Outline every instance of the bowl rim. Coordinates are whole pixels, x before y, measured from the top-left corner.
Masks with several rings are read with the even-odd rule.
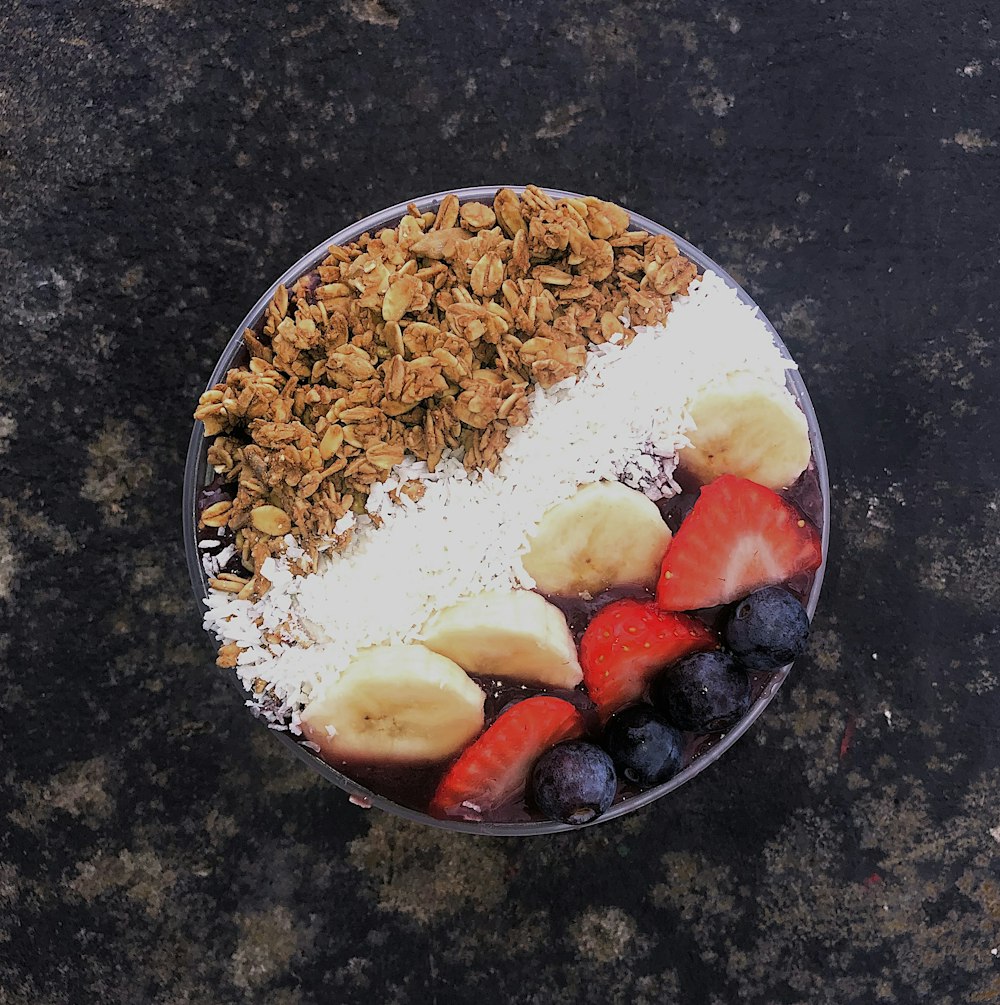
[[[363,233],[397,224],[412,203],[424,212],[436,209],[445,195],[454,194],[462,201],[491,201],[499,189],[508,188],[521,194],[527,186],[516,184],[501,184],[450,189],[413,198],[381,210],[341,229],[306,253],[277,278],[249,311],[220,354],[205,390],[220,382],[243,347],[243,333],[258,323],[279,286],[291,283],[317,265],[327,255],[329,246],[354,241]],[[269,730],[294,756],[350,795],[351,799],[418,823],[445,830],[487,836],[528,836],[577,830],[581,827],[553,821],[501,823],[440,819],[394,802],[347,777],[306,748],[286,730]],[[722,757],[758,719],[789,675],[792,663],[776,671],[750,710],[736,726],[670,780],[620,801],[586,827],[602,824],[638,810],[680,788]],[[204,613],[208,584],[196,538],[196,494],[207,481],[207,441],[203,435],[203,422],[194,422],[184,469],[182,530],[185,553],[192,589],[200,611]],[[797,367],[786,371],[786,383],[806,415],[815,466],[822,497],[822,563],[817,570],[805,605],[811,621],[818,604],[828,559],[830,528],[830,488],[827,461],[818,419],[805,384]],[[757,312],[784,358],[792,360],[786,346],[767,316],[739,284],[708,255],[671,230],[627,208],[632,228],[671,237],[684,255],[696,263],[701,271],[712,271],[737,293],[738,298]],[[542,186],[537,186],[553,198],[583,198],[579,193]],[[247,694],[235,673],[226,674],[241,695]]]

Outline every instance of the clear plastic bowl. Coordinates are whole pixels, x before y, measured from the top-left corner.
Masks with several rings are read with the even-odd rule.
[[[220,383],[244,351],[242,339],[245,329],[257,327],[279,284],[289,286],[299,277],[314,268],[326,255],[330,244],[349,244],[365,232],[374,232],[399,222],[412,202],[422,211],[436,210],[447,191],[416,198],[380,211],[332,235],[290,267],[265,292],[238,327],[223,352],[206,386]],[[358,800],[413,821],[452,831],[495,836],[525,836],[579,829],[554,821],[500,823],[442,820],[394,802],[348,778],[307,749],[288,733],[271,730],[273,737],[301,761]],[[612,820],[645,806],[676,790],[718,760],[755,723],[788,675],[790,666],[776,672],[746,716],[726,735],[667,782],[616,803],[589,826]],[[208,441],[203,438],[202,423],[194,425],[187,455],[183,493],[183,532],[187,563],[194,592],[200,611],[209,588],[196,538],[196,506],[198,491],[210,481],[213,474],[206,461]],[[788,371],[788,385],[806,415],[822,498],[821,534],[824,559],[813,580],[806,606],[811,619],[817,605],[826,567],[829,535],[830,495],[827,463],[817,418],[805,386],[797,370]],[[630,213],[632,228],[673,237],[681,251],[702,270],[717,273],[747,305],[758,306],[724,270],[701,251],[666,228],[636,213]],[[523,185],[494,185],[453,190],[461,202],[480,201],[491,204],[497,189],[507,187],[521,193]],[[768,328],[784,355],[789,355],[780,337],[761,312]],[[555,198],[574,197],[578,194],[547,188],[546,192]],[[234,672],[230,676],[240,695],[246,695]]]

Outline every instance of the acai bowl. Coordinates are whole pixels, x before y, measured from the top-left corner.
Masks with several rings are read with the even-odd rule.
[[[819,428],[801,377],[775,331],[743,290],[709,258],[659,224],[595,198],[527,185],[441,192],[386,209],[336,234],[292,266],[257,302],[224,351],[198,404],[185,475],[184,537],[193,587],[224,666],[252,710],[292,752],[359,802],[448,829],[495,835],[551,832],[616,818],[671,792],[720,757],[764,710],[802,651],[826,567],[830,490]]]

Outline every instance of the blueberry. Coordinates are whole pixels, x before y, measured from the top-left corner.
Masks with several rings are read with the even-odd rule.
[[[750,669],[767,670],[779,668],[791,662],[805,651],[809,633],[808,617],[800,602],[790,592],[778,587],[769,587],[756,591],[734,605],[726,617],[723,632],[726,645],[742,663]]]
[[[617,786],[616,772],[610,756],[597,745],[581,741],[569,741],[557,745],[542,755],[534,765],[529,784],[531,797],[537,807],[547,818],[575,825],[588,823],[606,811],[613,801]]]
[[[683,741],[680,733],[652,708],[646,705],[634,705],[612,716],[606,726],[604,738],[605,745],[621,775],[638,786],[645,788],[665,782],[675,774],[681,766]]]
[[[743,716],[750,706],[750,682],[746,673],[729,653],[718,651],[691,654],[669,667],[652,682],[650,694],[654,706],[678,729],[694,732],[715,732],[729,728]]]

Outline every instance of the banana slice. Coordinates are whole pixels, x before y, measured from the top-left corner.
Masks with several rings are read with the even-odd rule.
[[[532,576],[540,592],[558,595],[596,594],[612,586],[625,585],[653,586],[657,580],[661,561],[672,536],[654,503],[641,493],[617,482],[599,482],[583,486],[569,499],[553,507],[544,514],[530,542],[530,549],[523,559],[525,570]]]
[[[706,484],[725,473],[744,477],[773,490],[790,486],[808,465],[811,454],[807,420],[789,392],[749,372],[739,371],[712,381],[695,394],[687,408],[697,428],[688,435],[692,445],[679,453],[679,464]]]
[[[536,593],[524,591],[492,591],[463,600],[435,615],[423,630],[422,644],[452,660],[470,673],[545,686],[572,688],[582,681],[582,672],[573,640],[562,612]]]
[[[320,746],[323,757],[333,761],[361,761],[371,763],[414,764],[440,762],[461,750],[483,730],[485,694],[456,663],[420,645],[385,645],[362,651],[336,678],[325,685],[303,710],[301,728],[308,739]]]

